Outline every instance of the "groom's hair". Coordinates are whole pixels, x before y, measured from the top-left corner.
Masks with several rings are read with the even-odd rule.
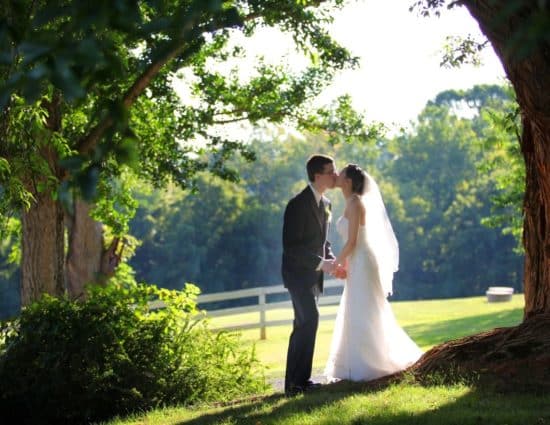
[[[323,173],[325,164],[329,164],[334,162],[333,158],[329,156],[320,154],[315,154],[310,156],[306,164],[306,167],[309,181],[314,183],[315,178],[315,174]]]

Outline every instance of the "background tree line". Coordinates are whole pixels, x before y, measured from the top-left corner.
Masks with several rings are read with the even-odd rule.
[[[174,186],[162,191],[134,179],[129,182],[138,205],[128,230],[139,242],[129,262],[139,280],[174,289],[182,288],[186,282],[196,283],[204,293],[280,283],[281,233],[283,211],[289,197],[305,185],[305,161],[312,152],[325,152],[335,156],[338,168],[355,161],[378,179],[400,244],[400,271],[396,274],[394,299],[419,299],[481,295],[489,285],[510,285],[521,291],[522,256],[518,249],[517,230],[521,224],[521,171],[519,153],[510,148],[516,145],[513,113],[516,107],[509,86],[477,86],[467,91],[445,91],[427,104],[412,127],[394,137],[382,138],[374,145],[367,143],[340,143],[332,146],[325,136],[302,136],[285,132],[280,127],[258,130],[251,138],[250,143],[256,153],[256,161],[250,162],[236,158],[232,164],[239,171],[240,181],[234,183],[206,173],[199,175],[196,191],[184,191]],[[17,304],[17,267],[7,262],[9,239],[2,245],[3,312],[12,311]],[[334,205],[334,217],[338,217],[343,209],[341,194],[335,190],[328,194]],[[341,241],[332,226],[331,239],[337,251],[341,247]]]

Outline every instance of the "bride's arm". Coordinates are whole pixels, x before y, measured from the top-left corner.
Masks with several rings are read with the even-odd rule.
[[[350,201],[348,207],[348,213],[347,217],[348,221],[348,236],[345,244],[335,261],[338,264],[345,265],[346,259],[353,251],[356,245],[357,241],[359,226],[362,217],[365,213],[363,205],[358,197],[354,196]]]

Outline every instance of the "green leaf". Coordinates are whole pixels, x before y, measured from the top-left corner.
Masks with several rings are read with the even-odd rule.
[[[95,199],[97,195],[97,188],[100,174],[100,170],[98,166],[93,165],[86,168],[83,172],[79,174],[77,178],[77,182],[83,197],[85,200],[90,201]]]
[[[138,164],[139,154],[136,146],[137,142],[134,137],[129,137],[124,139],[121,143],[116,144],[114,148],[114,153],[118,160],[121,164],[125,164],[133,167]]]
[[[82,156],[78,155],[68,157],[60,160],[60,165],[65,169],[74,172],[80,170],[85,162],[85,160]]]
[[[66,98],[69,102],[82,97],[86,94],[84,90],[75,74],[69,65],[69,63],[64,57],[57,57],[54,62],[54,66],[52,76],[52,81],[63,93]]]
[[[19,52],[23,60],[22,64],[27,65],[35,61],[39,58],[46,55],[52,49],[48,45],[30,42],[24,42],[19,45]]]
[[[9,163],[8,160],[5,159],[0,157],[0,177],[3,179],[7,178],[11,173],[11,168]]]

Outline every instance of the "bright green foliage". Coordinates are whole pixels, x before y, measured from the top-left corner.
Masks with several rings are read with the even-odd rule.
[[[486,163],[480,165],[482,172],[489,173],[496,186],[498,192],[493,196],[492,201],[491,215],[484,219],[483,223],[492,227],[503,227],[503,233],[513,235],[517,243],[516,249],[518,253],[523,253],[522,237],[523,233],[523,204],[526,176],[525,166],[519,141],[520,130],[519,107],[511,95],[509,100],[501,107],[488,107],[483,112],[483,116],[490,126],[485,136],[482,140],[486,143],[485,148],[488,152]]]
[[[504,89],[492,86],[480,86],[464,92],[452,91],[443,92],[425,108],[412,132],[404,133],[395,140],[392,148],[396,159],[390,162],[384,174],[390,176],[404,207],[394,221],[401,249],[400,271],[397,276],[397,294],[406,298],[422,296],[429,293],[431,297],[450,297],[482,294],[488,286],[509,284],[520,291],[521,258],[513,252],[515,241],[510,236],[504,237],[482,225],[493,212],[493,200],[503,195],[502,187],[497,180],[497,175],[510,172],[504,157],[496,152],[497,144],[493,141],[482,149],[483,141],[503,135],[495,132],[493,122],[486,120],[485,108],[503,109],[510,96]],[[489,176],[482,168],[496,155],[503,159]],[[472,118],[460,118],[463,113],[473,114]],[[520,208],[520,203],[515,200],[512,209]],[[498,224],[502,231],[504,224],[502,220]]]
[[[224,178],[235,179],[235,171],[225,167],[225,161],[238,151],[247,159],[254,158],[250,148],[237,137],[221,136],[218,130],[222,125],[243,121],[254,124],[261,121],[285,122],[308,129],[325,129],[370,137],[373,132],[350,107],[349,99],[343,98],[332,108],[312,109],[311,101],[331,80],[337,71],[358,65],[356,58],[331,38],[326,27],[332,20],[334,10],[342,6],[343,1],[232,1],[228,0],[132,1],[124,0],[94,3],[77,0],[58,3],[18,1],[6,1],[0,15],[0,102],[6,123],[0,131],[4,143],[0,150],[0,156],[11,163],[44,156],[43,146],[53,147],[58,168],[50,180],[54,188],[61,183],[60,198],[69,204],[67,191],[75,186],[86,199],[97,199],[105,195],[97,190],[98,182],[120,176],[123,163],[134,167],[139,176],[150,180],[159,186],[171,180],[183,187],[192,187],[195,172],[207,169]],[[245,48],[233,41],[239,32],[250,38],[260,27],[274,27],[291,34],[298,48],[311,59],[304,70],[293,70],[288,64],[267,65],[258,57],[256,68],[248,79],[241,77],[238,60]],[[26,181],[31,176],[49,176],[53,171],[35,168],[10,171],[13,181]],[[26,114],[25,128],[40,127],[43,134],[37,135],[16,126],[20,114]],[[16,199],[28,191],[21,186],[4,195]],[[44,129],[45,117],[54,115],[59,125],[51,123]],[[174,89],[176,82],[188,95],[180,98]],[[0,172],[0,185],[8,187],[4,172]],[[230,70],[223,64],[233,60]]]
[[[326,138],[310,135],[306,138],[296,138],[282,131],[264,129],[253,142],[257,160],[250,163],[242,159],[231,161],[230,165],[239,171],[240,180],[236,183],[222,180],[203,173],[198,176],[197,183],[198,193],[183,192],[177,188],[148,192],[137,190],[139,206],[130,226],[133,235],[142,242],[130,262],[140,279],[171,288],[180,288],[186,282],[194,282],[205,292],[219,292],[255,286],[280,283],[281,234],[283,214],[286,202],[306,185],[305,163],[313,151],[325,152],[335,155],[338,167],[344,166],[344,160],[360,162],[366,166],[375,162],[377,151],[371,144],[343,143],[332,146]],[[335,213],[341,211],[341,195],[336,191],[326,194],[332,199]],[[333,231],[331,238],[337,248],[339,238]]]
[[[352,109],[350,99],[344,96],[331,106],[317,108],[312,101],[330,82],[337,72],[357,66],[357,59],[329,36],[328,27],[336,11],[344,5],[342,0],[271,1],[201,0],[124,0],[91,2],[80,0],[49,2],[26,0],[5,0],[0,11],[0,219],[40,206],[35,200],[40,192],[60,201],[65,218],[70,218],[75,197],[81,197],[94,207],[92,217],[106,225],[115,236],[124,237],[137,206],[128,193],[136,177],[159,188],[172,183],[182,188],[194,189],[198,173],[206,171],[230,181],[237,181],[238,170],[228,165],[232,157],[253,160],[254,153],[246,132],[227,132],[226,128],[242,122],[247,128],[269,122],[312,131],[329,130],[334,141],[351,137],[371,139],[379,128],[367,125],[363,117]],[[265,27],[281,31],[294,39],[297,53],[308,59],[300,70],[289,63],[273,65],[261,57],[253,58],[254,67],[246,76],[242,71],[247,39]],[[25,227],[24,240],[38,240],[34,228]],[[24,253],[25,262],[34,252],[29,250]],[[72,248],[57,253],[59,259]],[[77,243],[69,234],[68,243]]]
[[[523,199],[525,188],[525,166],[520,147],[520,136],[521,130],[518,105],[511,86],[480,85],[466,91],[462,90],[451,90],[440,93],[435,100],[436,104],[449,107],[453,111],[459,114],[467,108],[477,112],[471,119],[471,124],[476,134],[474,146],[480,156],[476,161],[476,167],[481,176],[487,183],[491,182],[490,196],[491,202],[490,215],[483,218],[482,223],[492,227],[502,228],[503,233],[513,235],[517,243],[518,254],[523,252],[522,241],[523,219]]]
[[[505,193],[496,179],[511,170],[504,156],[491,173],[480,168],[501,150],[496,143],[483,143],[488,137],[499,138],[484,110],[500,111],[509,100],[505,87],[478,86],[464,92],[452,91],[443,92],[424,109],[415,128],[390,140],[379,139],[376,144],[342,143],[332,146],[326,138],[313,136],[301,139],[283,132],[269,131],[259,132],[254,144],[257,158],[255,162],[235,161],[241,180],[237,183],[223,182],[216,178],[201,176],[198,181],[199,194],[184,193],[174,190],[138,195],[140,206],[130,228],[142,244],[130,262],[140,279],[177,289],[187,281],[195,282],[205,292],[217,292],[280,283],[281,235],[283,211],[289,198],[303,189],[306,183],[305,163],[311,152],[322,152],[334,155],[339,170],[349,161],[357,163],[378,179],[400,246],[400,270],[395,276],[394,299],[425,299],[482,295],[489,286],[507,284],[521,291],[521,256],[514,252],[515,241],[510,235],[501,233],[511,221],[498,223],[495,229],[482,224],[494,214],[493,199]],[[326,192],[334,205],[330,239],[336,252],[341,248],[341,238],[335,231],[335,220],[344,211],[340,190]],[[513,204],[519,212],[522,202]]]
[[[0,240],[0,319],[15,316],[19,311],[19,264],[21,253],[19,242],[20,228],[20,221],[13,218],[4,221],[4,229],[2,229],[3,236]]]
[[[0,218],[16,211],[29,208],[33,198],[30,192],[25,189],[25,183],[31,182],[32,187],[39,193],[47,189],[46,184],[50,190],[56,187],[58,182],[47,162],[43,157],[34,153],[44,148],[43,141],[49,137],[49,133],[45,127],[46,113],[39,103],[25,104],[21,97],[14,95],[9,111],[4,113],[1,129],[8,132],[0,135],[2,142],[0,146]],[[67,147],[56,138],[52,136],[49,140],[54,148],[60,152],[68,153]],[[37,177],[44,176],[43,180]]]
[[[182,293],[134,283],[111,283],[105,288],[93,287],[87,300],[79,303],[47,296],[27,307],[17,320],[2,325],[0,344],[0,414],[7,423],[22,423],[26,420],[43,423],[87,422],[157,406],[175,404],[187,404],[205,400],[227,400],[246,393],[258,392],[264,390],[264,382],[253,351],[243,349],[235,334],[211,332],[204,321],[197,317],[195,300],[199,289],[188,284]],[[148,301],[163,300],[167,308],[153,311],[148,307]],[[133,280],[127,276],[124,280]]]
[[[130,233],[140,241],[132,258],[132,249],[125,248],[124,255],[140,280],[180,290],[186,282],[194,282],[206,293],[280,283],[281,234],[283,211],[288,198],[302,189],[306,183],[304,164],[311,153],[317,151],[334,155],[339,169],[348,161],[358,163],[377,178],[400,244],[401,262],[395,281],[394,299],[410,299],[480,295],[491,285],[507,284],[521,290],[521,257],[512,251],[516,242],[507,234],[499,234],[514,222],[520,230],[522,184],[515,187],[499,183],[500,178],[512,178],[513,160],[501,146],[510,137],[495,126],[491,116],[506,112],[510,98],[506,88],[495,86],[478,86],[466,91],[447,91],[440,93],[421,115],[416,128],[391,140],[380,139],[375,143],[340,143],[332,146],[324,137],[309,134],[306,138],[295,137],[280,128],[259,130],[251,143],[257,158],[251,163],[243,159],[233,159],[227,165],[239,171],[239,182],[222,181],[205,173],[198,174],[196,185],[199,192],[182,191],[172,185],[166,190],[157,190],[129,177],[122,179],[114,192],[128,186],[139,203],[135,218],[129,223]],[[333,223],[344,208],[340,191],[331,191],[327,193],[333,203]],[[505,196],[509,189],[516,193],[508,202],[505,209],[495,209],[494,199]],[[341,239],[332,225],[330,239],[336,252],[341,248]],[[496,214],[502,215],[494,230],[481,224]],[[100,220],[111,224],[117,216],[105,214]],[[105,203],[114,202],[115,197],[110,194]],[[465,112],[471,114],[464,118],[458,118]],[[514,177],[519,184],[522,177]]]

